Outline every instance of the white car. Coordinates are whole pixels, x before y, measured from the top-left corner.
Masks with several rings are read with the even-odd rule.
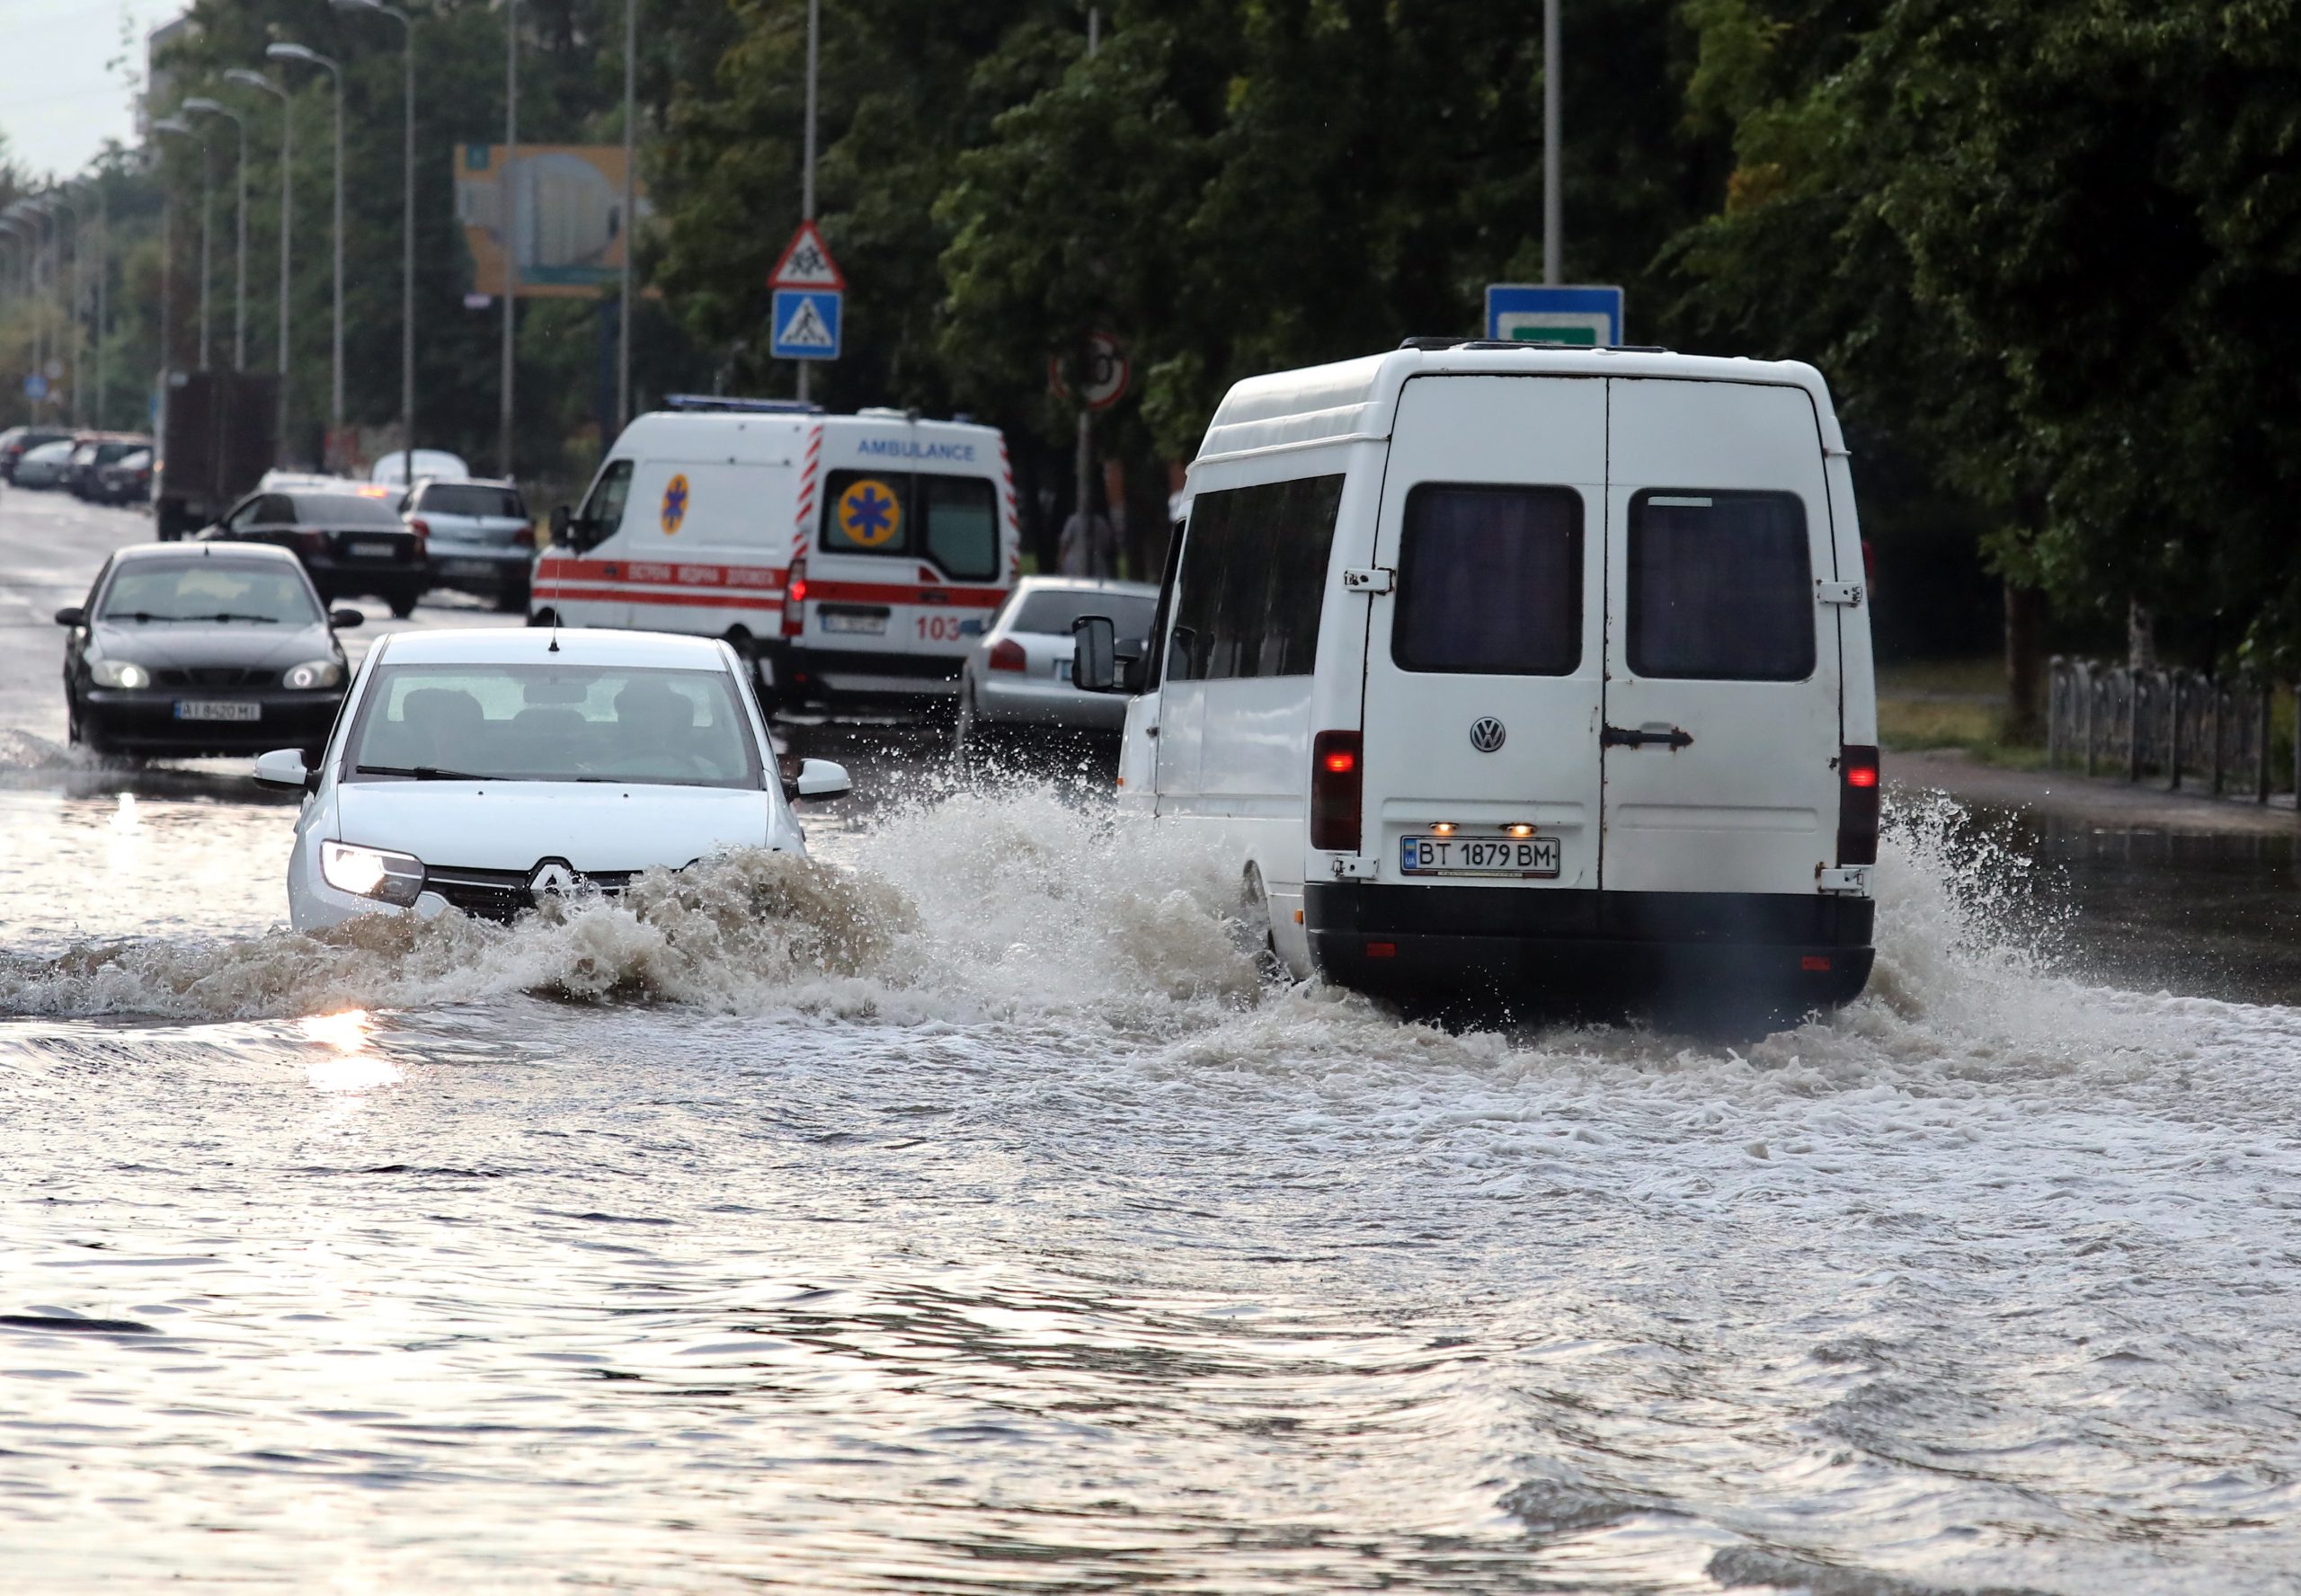
[[[307,770],[299,749],[276,749],[256,761],[259,784],[306,790],[287,882],[293,925],[316,930],[378,911],[432,917],[449,909],[509,921],[549,892],[615,891],[650,866],[683,867],[716,850],[747,847],[804,855],[804,841],[789,801],[837,796],[849,790],[846,771],[826,761],[806,760],[787,793],[742,661],[724,642],[657,634],[520,628],[397,634],[377,643],[354,681],[318,766]]]
[[[1150,633],[1159,589],[1153,584],[1056,576],[1026,576],[993,616],[962,669],[954,749],[962,759],[1006,740],[1097,737],[1115,741],[1124,728],[1125,704],[1121,698],[1079,690],[1071,683],[1074,623],[1087,616],[1104,616],[1114,622],[1120,652],[1140,655]]]
[[[516,483],[507,481],[420,479],[399,505],[403,520],[424,536],[430,553],[432,584],[490,598],[500,612],[526,613],[536,540],[532,520]]]

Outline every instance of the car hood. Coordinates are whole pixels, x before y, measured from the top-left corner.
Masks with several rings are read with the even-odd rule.
[[[91,631],[91,649],[98,657],[160,668],[233,667],[282,669],[300,662],[337,657],[337,647],[327,627],[317,625],[298,627],[255,623],[98,623]]]
[[[681,866],[719,847],[768,844],[775,811],[766,791],[621,785],[526,782],[358,781],[336,788],[338,840],[413,854],[431,866],[527,871],[545,859],[562,859],[582,873],[628,872],[660,864]]]

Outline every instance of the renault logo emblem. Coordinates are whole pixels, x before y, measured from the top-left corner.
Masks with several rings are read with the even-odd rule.
[[[1470,731],[1470,740],[1474,749],[1481,753],[1490,753],[1498,750],[1506,740],[1506,728],[1497,718],[1488,716],[1475,720]]]
[[[567,895],[574,891],[578,878],[573,868],[563,861],[552,860],[544,863],[531,874],[529,884],[531,894],[538,898],[547,894]]]

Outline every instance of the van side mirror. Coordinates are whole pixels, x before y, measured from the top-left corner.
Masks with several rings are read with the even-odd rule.
[[[550,511],[549,523],[553,542],[562,542],[567,539],[572,522],[572,510],[568,505],[555,505]]]
[[[1072,685],[1081,691],[1108,694],[1117,690],[1115,632],[1114,621],[1106,616],[1081,616],[1073,623],[1073,653]]]
[[[308,792],[316,790],[316,772],[307,767],[302,749],[290,748],[271,750],[260,755],[254,762],[253,778],[260,786],[280,789],[299,789]]]
[[[84,624],[84,610],[79,607],[70,607],[58,609],[54,615],[54,621],[57,625],[76,627]]]
[[[329,622],[332,627],[338,629],[356,628],[364,625],[364,612],[355,608],[344,607],[333,609],[329,613]]]
[[[804,759],[796,778],[786,784],[786,796],[797,800],[817,800],[845,796],[851,791],[851,781],[845,768],[835,762],[813,758]]]

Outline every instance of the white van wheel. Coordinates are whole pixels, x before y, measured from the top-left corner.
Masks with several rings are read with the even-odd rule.
[[[1289,972],[1276,948],[1269,898],[1257,867],[1249,863],[1241,877],[1239,911],[1232,924],[1232,939],[1241,951],[1253,956],[1259,974],[1266,982],[1284,979]]]

